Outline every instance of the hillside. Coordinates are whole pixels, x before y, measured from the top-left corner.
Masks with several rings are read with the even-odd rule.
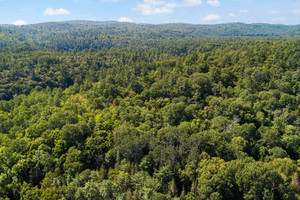
[[[8,47],[19,46],[28,45],[26,44],[26,40],[24,36],[24,35],[15,30],[13,29],[15,28],[9,29],[11,28],[1,27],[0,25],[0,48]]]
[[[68,22],[39,24],[24,26],[0,26],[0,199],[49,200],[197,200],[243,199],[298,200],[300,192],[300,52],[299,26],[290,26],[259,24],[239,24],[207,25],[174,24],[158,25],[107,22],[72,21]]]
[[[26,42],[32,46],[43,47],[59,50],[83,49],[94,48],[98,49],[122,48],[144,45],[150,46],[154,43],[158,43],[167,40],[171,41],[183,39],[196,39],[196,40],[214,37],[287,37],[300,37],[300,26],[273,25],[269,24],[249,24],[237,23],[214,25],[171,24],[154,25],[148,24],[123,23],[113,22],[73,21],[69,22],[57,22],[20,26],[5,26],[7,30],[12,30],[19,34],[26,39]],[[0,41],[4,41],[6,37],[0,37]]]

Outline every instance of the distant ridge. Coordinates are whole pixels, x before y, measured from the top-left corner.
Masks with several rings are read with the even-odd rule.
[[[103,21],[85,20],[71,20],[67,21],[53,21],[37,23],[25,25],[21,25],[24,26],[38,25],[45,24],[62,24],[66,23],[71,24],[82,24],[87,25],[85,24],[92,25],[99,25],[118,24],[125,24],[150,25],[161,26],[169,24],[176,25],[185,25],[204,26],[211,26],[228,25],[232,25],[236,24],[243,25],[259,25],[274,26],[278,26],[295,27],[300,26],[300,24],[294,25],[277,24],[261,23],[254,23],[234,22],[227,23],[213,24],[202,24],[184,23],[178,22],[172,23],[156,24],[146,23],[126,22],[120,22],[112,20],[110,21]],[[0,26],[17,26],[19,25],[5,24],[0,24]]]
[[[241,23],[234,23],[210,25],[190,24],[180,23],[158,24],[142,24],[111,21],[95,21],[75,20],[73,21],[53,22],[25,25],[21,26],[7,25],[0,25],[0,45],[3,46],[27,45],[58,50],[84,49],[91,48],[101,49],[106,48],[108,49],[113,47],[118,48],[124,48],[134,46],[138,44],[147,44],[155,42],[166,41],[199,39],[217,37],[259,37],[300,38],[300,25],[286,25],[258,23],[249,24]]]

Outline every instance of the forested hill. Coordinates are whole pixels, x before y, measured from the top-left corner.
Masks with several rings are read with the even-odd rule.
[[[67,22],[57,22],[37,24],[22,26],[3,25],[4,29],[0,29],[1,33],[8,30],[18,34],[22,39],[16,44],[24,44],[33,46],[44,47],[58,50],[83,49],[92,48],[101,49],[105,48],[109,49],[113,47],[122,48],[137,46],[141,44],[150,46],[154,42],[158,42],[167,40],[194,39],[201,39],[209,37],[227,37],[231,36],[250,37],[256,37],[260,36],[269,37],[300,37],[300,25],[291,26],[264,24],[251,24],[235,23],[215,25],[170,24],[155,25],[147,24],[124,23],[114,22],[79,21],[69,21]],[[7,41],[7,37],[0,33],[0,42],[5,43],[6,46],[13,43]]]
[[[159,200],[254,200],[300,200],[300,49],[299,26],[289,26],[258,24],[193,25],[183,24],[152,25],[130,23],[73,21],[22,26],[5,25],[0,28],[0,200]]]
[[[0,25],[0,48],[7,47],[18,46],[22,45],[26,45],[24,34],[19,33],[17,30],[11,29],[5,27],[1,27]]]

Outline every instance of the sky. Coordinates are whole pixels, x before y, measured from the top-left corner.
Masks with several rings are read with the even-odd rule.
[[[255,23],[261,23],[282,24],[291,25],[300,24],[300,0],[0,0],[0,24],[10,24],[21,25],[56,21],[79,20],[108,21],[114,21],[157,24],[170,23],[212,24],[230,23],[232,22]]]

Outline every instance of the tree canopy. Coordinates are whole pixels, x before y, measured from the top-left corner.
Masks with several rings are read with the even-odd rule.
[[[70,22],[54,24],[33,25],[21,27],[0,27],[0,41],[10,40],[0,50],[0,199],[158,199],[300,199],[300,137],[299,133],[300,91],[300,40],[295,38],[237,37],[192,38],[194,34],[204,31],[206,26],[180,25],[139,25],[131,24]],[[209,29],[219,31],[216,35],[235,31],[233,27],[247,27],[251,30],[237,30],[248,32],[264,26],[263,31],[280,29],[278,36],[298,27],[277,27],[273,25],[253,25],[233,24],[230,29],[223,31],[230,25],[219,25]],[[111,38],[109,45],[96,37]],[[176,27],[181,27],[177,36],[174,32]],[[81,49],[77,46],[82,42],[87,42]],[[152,41],[155,32],[160,36]],[[86,27],[80,32],[78,27]],[[46,30],[51,30],[43,36]],[[38,36],[33,40],[32,35]]]

